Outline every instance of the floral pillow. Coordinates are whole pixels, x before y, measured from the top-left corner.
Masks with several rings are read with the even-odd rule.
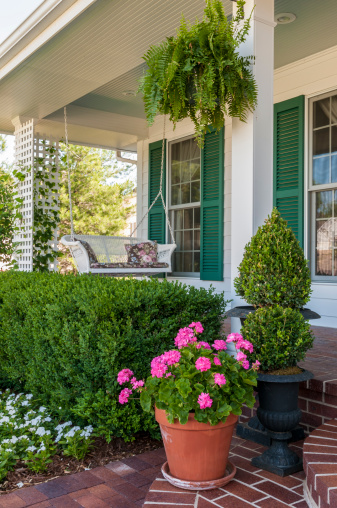
[[[147,241],[149,242],[144,242],[136,244],[126,244],[125,248],[127,252],[127,263],[133,263],[152,264],[158,262],[157,255],[157,241]]]
[[[75,241],[79,241],[84,248],[86,249],[89,259],[89,263],[90,265],[93,263],[98,263],[98,260],[94,251],[88,242],[75,238],[74,239]]]

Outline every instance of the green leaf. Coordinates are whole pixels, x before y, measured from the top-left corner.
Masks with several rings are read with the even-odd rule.
[[[140,397],[140,402],[142,407],[145,412],[150,412],[151,410],[151,397],[146,390],[145,390],[141,392]]]
[[[183,378],[182,378],[177,381],[176,381],[175,385],[178,390],[179,394],[185,399],[192,390],[191,385],[189,379]]]

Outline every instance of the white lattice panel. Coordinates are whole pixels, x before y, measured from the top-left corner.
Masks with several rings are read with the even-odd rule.
[[[19,232],[14,239],[15,242],[20,242],[20,246],[21,254],[17,254],[16,257],[19,266],[19,270],[24,271],[33,271],[33,235],[32,231],[33,225],[33,183],[34,179],[33,175],[34,157],[34,120],[29,120],[17,126],[15,130],[15,161],[17,169],[24,168],[31,168],[24,181],[19,183],[19,192],[20,196],[23,200],[22,211],[23,218]]]
[[[15,135],[15,161],[17,169],[28,169],[27,175],[24,181],[19,183],[19,195],[23,199],[22,212],[23,219],[20,225],[20,231],[13,240],[20,243],[21,254],[16,255],[20,271],[33,271],[33,243],[34,199],[34,188],[37,191],[35,201],[45,212],[58,208],[58,203],[52,203],[51,196],[43,197],[39,194],[38,181],[34,176],[37,170],[42,170],[47,177],[43,186],[48,189],[48,183],[53,183],[58,190],[58,151],[59,145],[58,141],[54,141],[37,137],[34,132],[34,120],[29,120],[21,124],[16,124]],[[57,250],[57,231],[55,231],[54,240],[50,244],[50,249]],[[47,148],[53,146],[56,150],[56,157],[51,157]],[[50,264],[50,269],[54,271],[57,267],[56,262]],[[44,159],[44,169],[42,169],[39,159]]]

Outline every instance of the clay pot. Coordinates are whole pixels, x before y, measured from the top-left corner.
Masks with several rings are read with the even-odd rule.
[[[155,408],[155,417],[160,426],[169,468],[171,475],[181,480],[196,482],[212,481],[226,477],[228,473],[226,469],[230,445],[235,424],[239,417],[234,415],[229,415],[225,423],[220,423],[214,426],[196,421],[193,412],[189,414],[188,422],[184,425],[180,424],[177,419],[173,424],[169,423],[164,410],[160,410]]]

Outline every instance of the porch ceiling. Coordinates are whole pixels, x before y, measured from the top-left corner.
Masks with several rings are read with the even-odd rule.
[[[63,106],[68,105],[69,134],[72,141],[121,148],[135,149],[137,140],[147,135],[143,104],[140,96],[125,96],[123,92],[129,90],[135,91],[138,86],[137,82],[144,70],[142,56],[151,44],[157,44],[167,36],[174,34],[182,13],[189,19],[201,18],[204,6],[204,0],[61,0],[70,7],[83,6],[82,13],[53,34],[41,47],[26,58],[15,68],[7,72],[8,54],[2,55],[0,44],[0,132],[13,132],[12,118],[21,116],[40,120],[39,129],[47,135],[58,136],[63,133]],[[288,25],[278,25],[275,30],[275,68],[280,67],[337,44],[334,25],[337,17],[337,0],[275,0],[275,12],[293,12],[297,17],[296,21]],[[231,0],[223,0],[226,14],[231,14],[232,4]],[[23,40],[19,40],[18,55],[24,46]],[[46,21],[42,27],[46,30]]]

